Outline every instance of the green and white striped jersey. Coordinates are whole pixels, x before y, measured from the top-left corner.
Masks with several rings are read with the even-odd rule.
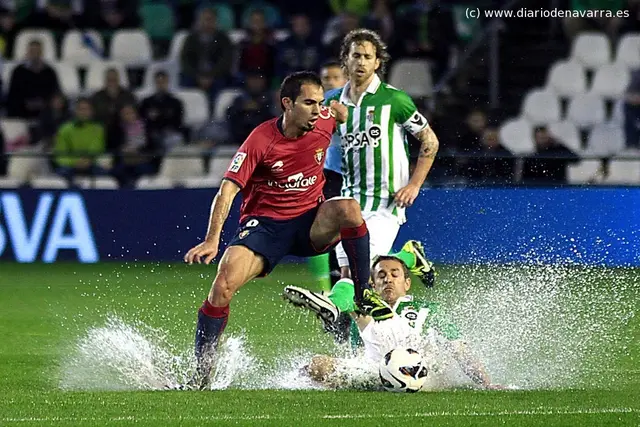
[[[335,99],[349,107],[349,118],[347,122],[339,125],[336,132],[340,137],[342,156],[343,196],[353,197],[359,202],[363,212],[387,209],[399,219],[401,225],[406,219],[404,209],[396,206],[392,199],[396,191],[408,184],[409,178],[409,154],[407,138],[407,132],[415,134],[429,126],[427,120],[417,109],[413,101],[406,93],[384,82],[376,75],[356,105],[348,98],[349,83],[343,88],[327,93],[327,103]]]

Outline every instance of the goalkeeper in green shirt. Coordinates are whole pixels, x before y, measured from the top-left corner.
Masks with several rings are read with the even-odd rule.
[[[502,386],[493,385],[483,365],[473,357],[456,326],[445,319],[439,312],[437,303],[420,300],[407,293],[412,285],[407,265],[397,257],[384,255],[375,259],[371,270],[374,287],[382,298],[392,309],[392,317],[381,321],[374,321],[371,317],[359,314],[353,302],[354,287],[350,279],[343,279],[335,284],[329,296],[294,286],[286,286],[284,293],[285,298],[294,305],[306,308],[313,312],[327,324],[333,324],[341,313],[349,313],[352,320],[352,343],[362,342],[364,358],[371,367],[372,379],[375,383],[376,368],[385,354],[398,347],[408,347],[420,349],[424,352],[445,352],[455,360],[466,376],[479,386],[488,389],[498,389]],[[315,356],[307,367],[307,371],[313,380],[332,383],[332,377],[339,371],[340,359],[324,356]]]

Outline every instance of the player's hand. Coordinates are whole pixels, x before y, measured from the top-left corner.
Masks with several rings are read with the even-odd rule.
[[[346,122],[348,118],[348,107],[333,99],[330,103],[330,107],[332,115],[334,116],[337,122],[342,123]]]
[[[204,257],[204,263],[207,264],[211,263],[216,256],[218,252],[218,241],[204,241],[189,250],[185,256],[184,261],[190,265],[194,262],[200,264],[203,262],[201,257]]]
[[[420,191],[420,187],[411,183],[406,186],[402,188],[395,193],[394,200],[398,207],[402,208],[411,206],[417,197]]]

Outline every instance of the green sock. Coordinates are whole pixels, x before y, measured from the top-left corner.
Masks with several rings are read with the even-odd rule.
[[[320,291],[329,291],[331,288],[330,272],[329,261],[329,253],[308,258],[309,268],[315,279],[317,284]]]
[[[402,250],[396,253],[391,253],[390,255],[397,257],[405,263],[409,269],[415,267],[416,263],[416,258],[415,254]]]
[[[329,299],[338,307],[341,312],[349,313],[355,311],[355,304],[354,300],[355,294],[354,282],[350,279],[340,279],[333,287],[329,295]]]

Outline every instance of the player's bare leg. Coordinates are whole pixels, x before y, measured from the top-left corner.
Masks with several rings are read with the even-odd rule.
[[[198,362],[198,372],[197,379],[201,387],[206,384],[211,367],[213,352],[227,323],[229,312],[229,304],[234,293],[247,282],[255,278],[263,271],[265,264],[263,258],[244,246],[230,246],[224,253],[219,265],[217,273],[208,296],[199,310],[195,341],[195,352]]]
[[[349,263],[355,289],[355,300],[357,305],[377,320],[381,320],[392,316],[391,309],[372,291],[369,283],[370,275],[370,245],[368,229],[361,213],[359,204],[352,198],[337,197],[325,201],[320,207],[310,231],[310,239],[314,247],[318,249],[326,248],[340,239],[349,259]]]

